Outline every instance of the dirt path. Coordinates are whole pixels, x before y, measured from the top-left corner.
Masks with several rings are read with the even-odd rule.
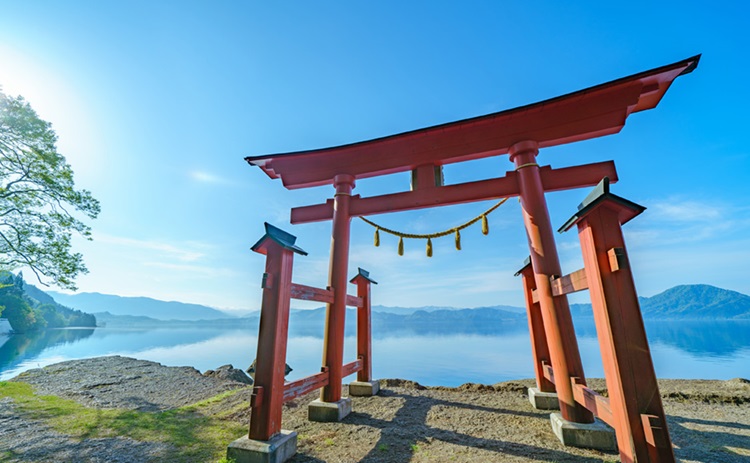
[[[354,412],[341,424],[310,423],[306,419],[306,400],[287,410],[284,419],[284,427],[298,431],[300,436],[299,453],[293,462],[476,462],[571,462],[594,463],[619,461],[618,454],[564,447],[552,433],[548,412],[534,410],[527,401],[526,388],[534,383],[529,380],[501,383],[494,386],[466,385],[456,389],[444,388],[422,388],[414,383],[398,380],[385,380],[384,389],[377,397],[354,400]],[[711,463],[750,463],[750,384],[739,380],[725,381],[682,381],[669,380],[660,382],[676,455],[679,461]],[[603,388],[603,381],[590,381],[595,388]]]
[[[500,383],[494,386],[466,385],[456,388],[427,388],[405,380],[383,380],[381,393],[373,398],[353,398],[353,413],[340,423],[315,423],[307,421],[307,404],[317,397],[314,393],[285,405],[283,428],[297,431],[299,436],[298,452],[292,462],[570,462],[595,463],[619,461],[618,454],[564,447],[551,432],[548,412],[534,410],[528,402],[525,389],[534,383],[529,380]],[[67,397],[87,405],[101,408],[138,404],[143,411],[158,404],[155,414],[172,407],[166,397],[172,397],[174,407],[246,385],[203,377],[191,369],[170,368],[119,357],[105,361],[78,361],[75,368],[62,364],[26,374],[19,379],[36,385],[39,390]],[[688,463],[750,463],[750,381],[736,379],[728,381],[695,381],[663,380],[659,382],[678,461]],[[158,443],[111,439],[86,439],[75,441],[19,413],[16,406],[7,399],[0,400],[0,449],[9,461],[121,461],[125,462],[170,461],[169,447]],[[245,388],[228,401],[215,403],[207,413],[247,425],[249,414],[242,404],[249,402],[249,389]],[[128,448],[118,459],[106,460],[107,448]],[[593,389],[603,390],[603,381],[591,380]],[[70,460],[70,449],[81,451],[79,459]],[[43,376],[55,379],[45,387],[40,381]],[[143,383],[144,378],[150,378],[148,388],[133,387]],[[154,391],[161,391],[161,399],[154,396]],[[118,375],[118,367],[129,374]]]

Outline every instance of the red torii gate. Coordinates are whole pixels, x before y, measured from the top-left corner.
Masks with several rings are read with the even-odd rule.
[[[323,204],[293,208],[290,215],[293,224],[333,220],[329,284],[333,299],[327,308],[323,367],[328,379],[321,393],[321,403],[339,407],[339,419],[346,415],[347,406],[342,398],[344,320],[347,298],[350,222],[352,217],[516,196],[520,198],[530,251],[530,266],[522,270],[527,297],[539,390],[546,392],[556,391],[563,423],[593,423],[595,414],[616,428],[622,462],[662,462],[675,461],[660,400],[652,401],[659,396],[649,354],[637,364],[647,379],[633,383],[623,379],[634,367],[623,358],[635,347],[648,349],[631,277],[630,283],[610,279],[616,270],[627,268],[623,241],[615,236],[621,224],[639,213],[638,206],[609,193],[608,183],[618,180],[613,161],[556,169],[536,164],[538,149],[618,133],[631,113],[655,108],[676,77],[694,71],[701,56],[695,57],[545,101],[505,111],[349,145],[298,152],[246,157],[247,163],[260,167],[270,178],[280,178],[288,190],[331,184],[336,188],[334,196]],[[579,225],[586,268],[563,279],[544,192],[599,185],[599,194],[588,204],[599,223],[592,225],[590,216],[576,216],[568,226]],[[610,318],[597,317],[600,340],[609,390],[619,388],[612,406],[587,388],[567,299],[564,294],[586,288],[590,288],[595,311],[608,311]],[[507,154],[516,168],[500,178],[443,186],[434,172],[442,165]],[[352,194],[356,180],[412,170],[414,181],[413,191],[364,198]],[[602,254],[612,262],[608,270],[601,270],[602,240],[615,243]],[[629,315],[614,321],[611,312],[621,310]],[[636,335],[619,338],[621,329]],[[628,325],[641,323],[640,330]],[[610,345],[600,339],[608,336]]]

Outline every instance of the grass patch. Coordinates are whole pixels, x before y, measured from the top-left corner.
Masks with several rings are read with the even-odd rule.
[[[227,445],[247,431],[246,426],[206,413],[207,409],[215,408],[241,390],[228,391],[200,402],[176,409],[160,412],[142,412],[127,410],[102,410],[85,407],[73,401],[53,396],[36,396],[30,384],[19,382],[0,382],[0,396],[13,399],[19,410],[30,418],[43,421],[57,431],[75,438],[128,437],[141,441],[163,442],[174,446],[176,453],[170,454],[170,461],[181,462],[199,462],[216,461],[225,455]]]

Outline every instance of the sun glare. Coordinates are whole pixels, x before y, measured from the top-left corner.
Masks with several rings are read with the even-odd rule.
[[[92,156],[98,151],[91,124],[93,117],[86,108],[75,85],[70,83],[51,65],[46,65],[40,60],[35,60],[33,56],[0,43],[0,87],[5,94],[11,96],[22,96],[32,107],[42,119],[50,122],[58,137],[58,148],[75,170],[77,175],[85,175],[87,170],[94,168]]]

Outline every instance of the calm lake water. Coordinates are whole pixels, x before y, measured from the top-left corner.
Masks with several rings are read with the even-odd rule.
[[[170,366],[192,366],[202,371],[230,363],[244,369],[254,360],[257,343],[257,329],[130,329],[107,327],[106,328],[54,330],[37,335],[0,335],[0,380],[6,380],[26,370],[66,360],[108,355],[120,355],[155,361]],[[508,380],[533,377],[529,338],[525,322],[496,328],[481,327],[474,332],[450,333],[438,328],[422,332],[388,330],[373,333],[374,372],[375,378],[405,378],[427,385],[457,386],[466,382],[493,383]],[[750,322],[652,321],[646,323],[657,376],[661,378],[712,379],[750,378]],[[297,327],[291,326],[287,360],[293,371],[287,379],[293,380],[319,371],[322,354],[322,327]],[[589,377],[604,377],[593,321],[577,319],[576,327],[585,373]],[[348,336],[345,342],[345,362],[355,360],[356,337]],[[310,336],[310,332],[321,333],[321,336]]]

